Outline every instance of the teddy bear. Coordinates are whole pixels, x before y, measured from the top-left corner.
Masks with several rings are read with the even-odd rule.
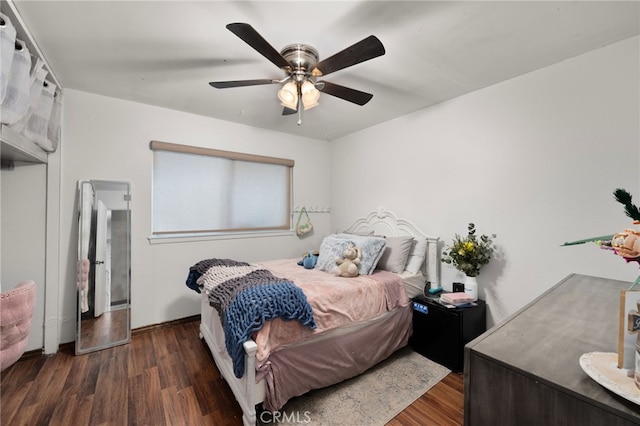
[[[337,266],[333,270],[334,275],[342,277],[355,277],[359,275],[358,267],[361,261],[361,249],[354,246],[350,246],[345,249],[343,253],[343,258],[336,257],[336,262]]]

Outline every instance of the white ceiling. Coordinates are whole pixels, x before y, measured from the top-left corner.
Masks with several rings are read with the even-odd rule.
[[[145,103],[268,129],[319,139],[330,140],[528,72],[639,34],[640,14],[638,1],[534,2],[508,1],[485,2],[429,1],[288,1],[284,2],[252,1],[49,1],[16,0],[15,4],[55,73],[64,87]],[[376,35],[387,49],[385,55],[326,76],[327,81],[375,94],[366,106],[359,106],[325,94],[321,95],[319,106],[302,114],[303,125],[297,125],[297,115],[283,116],[277,97],[278,85],[253,86],[220,90],[208,86],[209,81],[272,78],[283,78],[282,71],[225,28],[231,22],[248,22],[277,50],[291,43],[306,43],[318,49],[321,60],[372,34]]]

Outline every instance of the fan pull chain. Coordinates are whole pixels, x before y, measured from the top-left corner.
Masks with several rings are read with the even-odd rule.
[[[297,124],[300,126],[302,123],[302,109],[299,104],[298,107],[298,119]]]

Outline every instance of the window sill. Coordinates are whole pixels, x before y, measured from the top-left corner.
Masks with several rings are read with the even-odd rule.
[[[234,233],[196,234],[155,235],[150,236],[147,238],[150,245],[162,244],[185,243],[222,240],[232,240],[252,238],[264,238],[290,236],[296,235],[293,230],[289,230],[285,231],[266,231],[256,232]]]

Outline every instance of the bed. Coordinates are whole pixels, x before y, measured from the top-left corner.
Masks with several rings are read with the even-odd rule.
[[[276,318],[262,322],[246,341],[229,343],[229,320],[221,321],[221,315],[211,304],[219,308],[220,298],[216,299],[210,281],[221,280],[205,273],[194,274],[197,265],[209,264],[216,259],[204,260],[190,268],[187,283],[193,290],[196,277],[201,291],[201,318],[200,333],[210,350],[218,369],[229,385],[242,410],[244,425],[256,425],[256,406],[262,403],[264,410],[278,411],[287,400],[312,390],[328,386],[358,375],[406,345],[412,332],[412,311],[410,299],[423,292],[426,282],[439,283],[438,237],[428,236],[409,221],[399,218],[392,212],[380,208],[356,221],[341,232],[323,238],[315,269],[306,269],[298,264],[299,259],[282,259],[251,264],[233,261],[233,270],[248,274],[267,271],[270,275],[295,283],[313,311],[312,318],[307,309],[299,309],[299,316],[286,319]],[[381,238],[384,242],[380,256],[372,262],[365,262],[368,253],[362,254],[363,261],[359,266],[361,274],[355,278],[336,277],[329,269],[328,262],[333,260],[334,252],[343,248],[346,241],[367,246],[372,241],[378,244]],[[225,260],[219,269],[225,269],[229,260]]]

